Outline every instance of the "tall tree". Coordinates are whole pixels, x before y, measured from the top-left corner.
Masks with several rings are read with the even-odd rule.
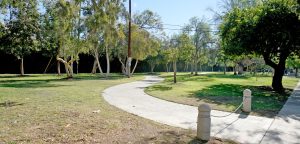
[[[224,16],[221,29],[222,46],[226,54],[236,55],[249,54],[255,53],[263,56],[265,63],[273,68],[275,72],[273,78],[272,85],[273,89],[279,92],[283,92],[282,78],[284,73],[286,60],[290,54],[294,52],[297,53],[299,52],[300,39],[299,35],[300,31],[300,21],[297,14],[294,9],[297,5],[296,1],[292,0],[271,0],[269,1],[265,1],[261,4],[256,5],[245,9],[239,8],[235,8]]]
[[[50,8],[53,10],[51,14],[53,18],[54,24],[53,28],[53,32],[55,36],[57,41],[58,47],[56,58],[59,61],[64,64],[67,75],[68,78],[72,78],[74,73],[73,70],[73,65],[72,67],[73,62],[79,59],[79,54],[83,52],[85,47],[85,41],[82,39],[78,39],[75,30],[76,32],[76,27],[77,23],[76,22],[78,15],[79,9],[80,9],[78,1],[71,1],[59,0],[55,2],[54,2],[52,6]]]
[[[103,36],[105,52],[106,56],[107,66],[106,76],[108,76],[110,72],[110,59],[112,52],[112,48],[116,47],[117,46],[116,42],[117,43],[119,37],[123,37],[123,35],[122,31],[119,31],[118,28],[118,21],[120,17],[121,15],[122,17],[123,8],[124,8],[123,4],[121,0],[106,0],[105,4],[104,5],[105,15],[104,20],[106,23],[106,24],[103,30]]]
[[[193,70],[192,73],[195,72],[195,75],[198,75],[198,66],[200,62],[203,63],[208,62],[202,60],[207,60],[206,56],[207,48],[212,39],[211,36],[211,31],[210,26],[203,20],[198,19],[200,18],[194,17],[190,19],[190,23],[186,26],[185,30],[191,33],[194,46],[195,46],[195,51],[193,52],[192,67]]]
[[[132,25],[132,33],[134,33],[134,26],[135,27],[138,27],[138,29],[142,29],[147,31],[151,33],[160,32],[162,29],[162,24],[161,19],[159,15],[149,10],[146,10],[141,13],[137,13],[133,15],[133,19],[132,20],[134,25]],[[130,67],[129,64],[131,65],[131,58],[130,60],[127,56],[126,59],[126,66],[122,66],[126,69],[125,71],[127,75]],[[132,49],[131,51],[132,53],[136,53],[133,47],[135,47],[134,44],[131,44]],[[135,66],[136,66],[139,59],[136,59],[133,57],[136,61]],[[140,47],[140,45],[137,45],[137,47]],[[155,43],[156,42],[152,43],[155,44]],[[133,39],[132,41],[134,41]],[[137,30],[136,28],[135,29]],[[127,42],[128,44],[128,41]]]
[[[110,59],[115,48],[118,47],[118,43],[123,40],[124,35],[118,21],[122,14],[124,10],[123,4],[121,0],[91,0],[88,6],[87,15],[87,19],[86,24],[88,31],[88,39],[91,44],[90,49],[92,54],[95,58],[94,66],[93,70],[97,66],[99,69],[100,73],[103,73],[99,60],[99,56],[103,53],[105,54],[107,65],[106,72],[106,76],[108,76],[110,72]]]
[[[131,44],[132,54],[132,58],[135,59],[135,63],[132,71],[131,72],[132,75],[139,61],[145,60],[148,56],[153,56],[157,55],[157,53],[160,47],[160,43],[159,39],[146,30],[144,29],[140,29],[138,25],[133,24],[131,30],[132,28],[132,34],[131,38],[132,38]],[[114,52],[114,54],[119,60],[122,65],[122,71],[126,76],[127,72],[127,68],[126,64],[127,60],[127,47],[124,46],[124,43],[128,42],[127,39],[122,39],[124,40],[119,42],[119,46],[115,47]]]
[[[37,8],[37,0],[19,0],[21,1],[16,1],[12,3],[6,3],[9,10],[8,15],[9,18],[5,20],[6,26],[5,31],[5,35],[1,36],[0,44],[6,52],[15,56],[20,62],[20,74],[24,76],[24,57],[29,54],[33,51],[37,51],[38,40],[40,30],[39,23],[38,18],[39,20],[39,14]]]
[[[55,31],[53,31],[55,25],[54,16],[55,9],[53,9],[53,8],[55,1],[43,1],[43,6],[46,11],[45,13],[41,15],[40,19],[41,29],[41,36],[39,40],[40,42],[40,49],[43,55],[50,58],[50,60],[44,71],[45,74],[47,70],[47,69],[53,58],[56,58],[56,56],[58,53],[58,40],[55,34]],[[57,61],[57,74],[60,75],[61,73],[60,63],[61,62]]]
[[[173,78],[174,83],[177,83],[177,64],[178,60],[182,60],[184,61],[192,54],[195,49],[194,45],[193,45],[192,41],[188,35],[184,33],[182,33],[178,35],[174,35],[170,40],[169,46],[171,55],[171,59],[173,64],[173,69],[174,75],[173,73],[174,80]]]

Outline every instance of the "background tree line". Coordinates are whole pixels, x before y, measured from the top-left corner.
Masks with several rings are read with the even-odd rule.
[[[174,81],[176,84],[176,71],[182,71],[189,72],[193,75],[198,75],[198,71],[223,71],[225,75],[227,71],[232,71],[236,74],[241,74],[245,71],[252,73],[272,71],[274,75],[272,86],[276,91],[283,91],[282,78],[287,68],[295,69],[296,77],[299,66],[299,44],[300,40],[299,1],[291,0],[269,0],[265,1],[259,0],[224,0],[222,13],[216,13],[216,22],[218,26],[211,25],[208,20],[195,17],[191,18],[187,24],[180,27],[180,31],[170,36],[166,35],[164,31],[165,27],[159,15],[149,10],[134,14],[132,18],[132,57],[134,61],[131,72],[132,75],[139,66],[141,72],[147,62],[150,72],[161,71],[174,71]],[[56,71],[60,76],[62,67],[68,78],[73,77],[75,68],[78,72],[79,64],[82,58],[89,57],[89,63],[84,63],[84,68],[90,68],[91,73],[99,73],[104,77],[109,77],[111,69],[128,75],[127,62],[128,27],[129,15],[125,7],[125,1],[119,0],[55,0],[51,1],[35,0],[2,0],[0,4],[1,11],[0,32],[0,50],[2,54],[13,55],[20,63],[20,74],[24,76],[24,58],[39,53],[51,60],[45,64],[45,72],[55,62],[57,67]],[[37,59],[33,62],[38,63],[41,59]]]

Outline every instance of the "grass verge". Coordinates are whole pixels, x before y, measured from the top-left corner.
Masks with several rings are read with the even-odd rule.
[[[157,84],[146,89],[146,93],[156,97],[161,98],[166,100],[190,105],[197,106],[202,103],[207,103],[211,105],[214,109],[226,111],[233,111],[239,106],[242,101],[242,94],[244,89],[251,89],[253,98],[252,101],[252,106],[253,112],[250,114],[272,117],[277,114],[284,104],[289,95],[291,94],[292,90],[296,85],[299,79],[291,77],[283,77],[283,86],[287,89],[285,94],[279,94],[275,92],[270,88],[272,77],[268,76],[259,75],[256,77],[249,75],[244,75],[242,76],[230,74],[225,75],[220,73],[212,73],[202,74],[198,76],[191,75],[187,73],[179,73],[177,77],[178,84],[173,84],[173,80],[172,73],[162,73],[161,76],[165,78],[164,82]]]

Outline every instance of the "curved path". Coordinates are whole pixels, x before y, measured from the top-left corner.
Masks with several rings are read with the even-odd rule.
[[[156,76],[148,76],[143,80],[119,85],[111,87],[105,90],[102,95],[107,102],[115,106],[128,112],[154,121],[172,126],[179,127],[187,129],[196,129],[197,115],[197,107],[179,104],[159,99],[148,95],[144,92],[144,88],[154,84],[162,81],[163,79]],[[267,130],[273,127],[274,119],[262,117],[241,115],[239,114],[233,114],[226,117],[220,118],[212,117],[212,122],[211,135],[213,136],[235,140],[239,142],[246,143],[267,143],[275,139],[271,137],[265,137],[268,136]],[[228,112],[224,112],[220,111],[212,110],[211,114],[221,116],[229,114]],[[284,142],[284,140],[278,141],[278,137],[275,137],[276,142]],[[292,142],[297,139],[292,138]]]

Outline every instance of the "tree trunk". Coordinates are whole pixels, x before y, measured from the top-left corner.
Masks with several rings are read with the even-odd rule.
[[[53,56],[52,56],[49,61],[44,71],[44,75],[46,73],[53,58]]]
[[[285,66],[281,67],[278,66],[275,70],[272,82],[272,86],[275,91],[279,92],[283,92],[282,78],[283,78],[285,68],[283,67]]]
[[[224,63],[224,75],[226,75],[227,67],[226,63],[225,65]]]
[[[73,63],[73,61],[72,63],[71,61],[70,66],[73,72],[74,69]]]
[[[67,78],[73,78],[74,73],[73,70],[73,65],[69,65],[71,66],[67,67],[69,72],[69,77]],[[70,63],[73,64],[73,62]]]
[[[190,71],[191,71],[191,75],[195,74],[194,73],[194,65],[192,61]]]
[[[173,75],[174,79],[174,83],[177,83],[176,75],[177,77],[176,73],[177,75],[177,68],[176,61],[174,61],[173,64],[173,68],[174,74]]]
[[[121,70],[124,75],[127,75],[127,69],[124,63],[120,57],[118,57],[118,59],[121,64]],[[126,63],[126,62],[125,61],[125,63]]]
[[[200,66],[200,72],[204,71],[202,69],[202,64],[198,65]]]
[[[106,77],[108,77],[110,73],[110,60],[108,51],[108,47],[106,47],[106,58],[107,66]]]
[[[21,58],[20,67],[20,72],[21,76],[24,76],[24,64],[23,60],[24,62],[23,58]]]
[[[99,70],[101,75],[103,75],[103,72],[99,61],[98,54],[95,58],[98,66],[97,66]]]
[[[137,66],[138,62],[138,60],[136,60],[135,63],[134,67],[131,73],[131,75],[133,75]]]
[[[65,67],[65,71],[67,75],[68,78],[70,75],[69,71],[66,65],[64,65]]]
[[[194,64],[194,70],[196,77],[198,74],[198,63],[196,61]]]
[[[170,72],[169,71],[168,67],[169,69],[168,64],[169,63],[165,64],[166,68],[166,72]]]
[[[285,68],[285,64],[286,60],[289,55],[289,53],[281,53],[278,64],[274,63],[270,58],[269,55],[263,55],[265,62],[265,63],[273,68],[274,73],[272,82],[272,86],[274,90],[280,93],[284,92],[284,89],[282,83],[282,79],[284,74]]]
[[[189,65],[186,61],[185,65],[184,72],[188,72],[188,69]]]
[[[77,70],[76,73],[77,75],[79,72],[79,61],[76,61],[77,68],[75,69]]]
[[[96,74],[97,68],[97,62],[95,58],[93,65],[92,71],[91,72],[92,74]]]
[[[154,73],[155,64],[150,64],[151,73]]]
[[[295,68],[295,76],[297,79],[298,75],[298,68]]]
[[[67,75],[67,78],[72,78],[73,76],[73,70],[70,64],[73,62],[72,58],[69,62],[65,59],[60,58],[57,54],[57,56],[56,59],[64,64]]]
[[[67,65],[67,61],[65,58],[64,61],[66,61],[66,63],[64,63],[65,69],[65,71],[67,75],[68,78],[70,75]]]
[[[57,73],[59,77],[61,74],[60,68],[61,70],[60,65],[60,61],[57,60]]]
[[[235,64],[233,71],[234,69],[234,75],[237,75],[236,71],[236,67],[237,67]]]

